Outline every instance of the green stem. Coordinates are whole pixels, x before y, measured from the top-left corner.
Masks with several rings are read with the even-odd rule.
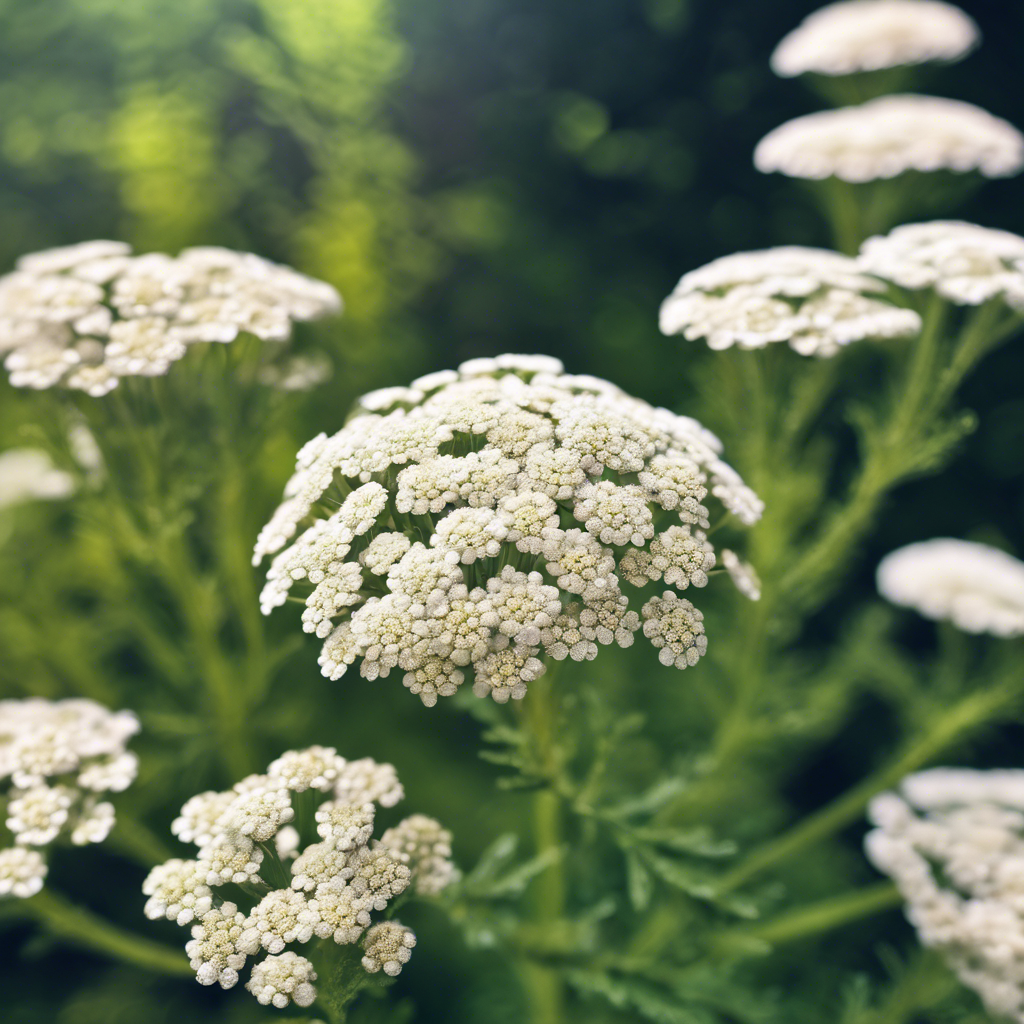
[[[184,953],[130,932],[121,929],[84,908],[71,903],[48,887],[34,896],[17,903],[13,910],[35,919],[53,935],[72,944],[157,973],[180,977],[192,976],[193,972]]]
[[[793,909],[765,923],[749,928],[726,931],[713,939],[715,947],[726,950],[740,942],[756,940],[772,946],[808,938],[902,905],[902,896],[891,882],[882,882],[874,885]]]
[[[925,735],[889,763],[859,783],[831,804],[806,818],[795,827],[752,851],[746,858],[719,879],[717,890],[723,894],[735,890],[766,869],[784,861],[808,846],[827,838],[859,817],[869,800],[876,794],[895,785],[906,775],[922,766],[953,743],[980,726],[990,722],[997,713],[1007,707],[1013,698],[1007,688],[995,687],[968,696],[937,717]]]
[[[856,255],[866,236],[862,227],[863,213],[855,186],[834,176],[824,182],[825,194],[825,213],[830,224],[836,249],[848,255]]]
[[[561,760],[557,739],[558,707],[553,690],[553,671],[534,681],[522,703],[522,723],[544,776],[554,782],[560,776]],[[562,979],[556,971],[527,958],[521,965],[522,975],[529,999],[531,1024],[563,1024],[565,995]],[[562,858],[556,858],[534,881],[531,894],[533,911],[532,922],[541,930],[564,918],[566,905],[566,884]],[[563,812],[560,797],[553,785],[537,791],[534,797],[533,823],[536,852],[541,855],[562,847]]]
[[[902,383],[892,398],[887,421],[864,435],[865,452],[863,464],[842,507],[829,519],[823,530],[802,553],[782,579],[780,589],[809,608],[820,586],[844,567],[851,552],[871,524],[881,501],[894,484],[912,471],[924,437],[941,410],[935,403],[936,370],[946,310],[945,301],[935,297],[927,310],[922,331],[909,357]],[[957,354],[970,346],[970,332],[964,332]]]

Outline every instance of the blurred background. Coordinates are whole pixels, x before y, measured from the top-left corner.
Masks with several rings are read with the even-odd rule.
[[[814,0],[124,0],[0,0],[0,272],[22,253],[94,238],[124,238],[141,251],[211,243],[254,251],[336,284],[347,301],[344,319],[316,329],[314,340],[334,362],[333,381],[302,400],[263,489],[253,493],[255,524],[267,518],[297,445],[317,431],[338,429],[355,394],[479,356],[509,351],[557,354],[571,371],[601,375],[648,401],[702,417],[714,431],[715,357],[702,347],[658,334],[657,308],[682,273],[727,252],[785,243],[830,245],[828,229],[801,183],[755,172],[750,156],[757,141],[776,124],[825,105],[803,82],[775,78],[767,60],[777,41],[818,5]],[[401,808],[435,814],[457,830],[457,853],[465,864],[522,810],[513,797],[492,798],[495,769],[476,760],[477,728],[464,714],[424,709],[398,685],[374,688],[372,710],[338,692],[370,698],[366,682],[320,683],[311,641],[294,671],[316,700],[277,706],[267,732],[396,761],[411,794]],[[981,411],[977,430],[942,476],[905,485],[887,509],[850,584],[817,627],[824,643],[854,607],[873,596],[872,570],[879,556],[902,543],[943,534],[989,541],[1024,555],[1024,363],[1019,339],[992,355],[964,389],[964,405]],[[246,994],[185,990],[75,954],[55,955],[27,929],[3,933],[3,944],[30,957],[2,964],[7,1021],[75,1023],[267,1018]],[[417,1005],[417,1020],[515,1021],[517,1004],[492,1002],[508,976],[484,954],[467,956],[443,921],[408,921],[429,931],[398,986]],[[921,70],[916,89],[973,102],[1024,129],[1020,60],[1024,6],[1002,0],[964,0],[983,33],[982,47],[958,65]],[[862,771],[864,745],[884,744],[867,709],[853,715],[829,754],[789,780],[787,794],[796,807],[813,807],[845,782],[845,751],[858,751],[850,771]],[[981,184],[959,207],[934,211],[1024,234],[1024,185],[1019,178]],[[24,511],[39,529],[26,539],[9,593],[42,585],[31,554],[49,545],[47,531],[67,529],[58,512]],[[0,394],[0,449],[30,439],[33,399],[5,386]],[[96,859],[96,879],[111,870],[101,850],[84,852],[61,884],[74,896],[104,904],[80,863]],[[1018,734],[1010,728],[974,761],[1021,765]],[[144,783],[171,803],[184,784],[153,771]],[[104,908],[132,927],[144,925],[136,907]],[[607,680],[616,674],[616,656],[610,649],[593,666]],[[834,425],[840,453],[854,442],[842,423]],[[184,938],[171,924],[153,931],[175,945]],[[62,694],[41,668],[37,691]]]

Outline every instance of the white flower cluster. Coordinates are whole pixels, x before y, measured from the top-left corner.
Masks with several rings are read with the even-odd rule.
[[[642,625],[666,664],[692,665],[707,647],[699,614],[688,601],[649,600],[651,588],[632,603],[619,581],[643,589],[658,580],[682,590],[706,585],[716,557],[706,535],[712,513],[703,503],[709,493],[745,526],[757,521],[764,506],[720,455],[721,443],[697,422],[632,398],[605,380],[564,374],[562,364],[548,356],[507,356],[472,361],[413,383],[364,396],[353,418],[335,436],[318,435],[301,450],[284,499],[257,541],[253,563],[274,554],[261,600],[264,614],[283,604],[296,583],[308,590],[302,628],[325,639],[320,661],[324,675],[336,680],[359,658],[361,674],[370,680],[400,669],[406,686],[429,706],[454,693],[472,671],[474,693],[501,701],[521,698],[550,658],[593,659],[599,644],[629,646]],[[659,627],[666,614],[689,616],[690,628]]]
[[[764,174],[777,171],[796,178],[825,179],[832,176],[854,183],[891,178],[910,170],[925,172],[948,170],[956,172],[977,171],[989,178],[1016,175],[1024,165],[1024,137],[1013,125],[969,103],[943,98],[909,94],[885,96],[860,105],[813,113],[787,122],[767,134],[755,148],[754,163]]]
[[[959,8],[939,0],[840,0],[815,11],[779,43],[771,58],[772,70],[781,77],[792,77],[808,72],[836,76],[935,60],[954,61],[962,57],[975,46],[979,38],[977,24]]]
[[[863,272],[856,260],[828,250],[791,246],[729,255],[684,275],[660,309],[660,328],[665,335],[681,334],[689,340],[704,338],[712,349],[725,349],[734,345],[749,349],[784,341],[802,355],[832,356],[849,343],[870,338],[890,338],[910,336],[920,332],[921,320],[917,313],[884,300],[885,284]]]
[[[886,792],[872,799],[868,814],[875,827],[865,838],[865,853],[877,869],[893,879],[906,903],[906,914],[924,945],[937,950],[965,985],[976,991],[991,1014],[1024,1024],[1024,771],[938,768],[907,777],[901,784],[901,795]]]
[[[894,604],[912,608],[928,618],[950,621],[960,629],[973,633],[988,633],[1003,637],[1024,636],[1024,563],[1001,550],[983,544],[948,538],[939,538],[905,546],[887,555],[877,568],[877,586],[881,595]]]
[[[126,741],[140,729],[136,716],[127,710],[114,713],[88,699],[70,699],[53,702],[39,698],[0,701],[0,783],[11,780],[6,797],[6,828],[13,834],[16,846],[0,850],[0,896],[30,897],[41,889],[48,869],[42,855],[32,847],[45,847],[64,834],[77,846],[105,840],[115,822],[113,805],[99,798],[103,792],[120,792],[128,787],[137,773],[137,757],[126,749]]]
[[[39,449],[15,448],[0,452],[0,509],[35,500],[59,500],[70,496],[75,491],[75,480],[71,475],[55,467],[47,453]]]
[[[864,271],[911,290],[930,288],[949,301],[959,305],[977,305],[998,298],[1019,311],[1024,311],[1024,238],[1012,233],[954,221],[934,221],[900,226],[887,235],[869,238],[862,247],[859,262]]]
[[[160,376],[196,342],[231,342],[243,331],[266,341],[287,341],[294,322],[319,318],[340,311],[341,301],[333,287],[256,256],[216,247],[188,248],[175,258],[158,252],[134,257],[128,244],[110,241],[94,241],[24,256],[14,272],[0,278],[0,351],[13,386],[43,389],[60,385],[100,397],[115,388],[122,376]]]
[[[225,792],[206,792],[189,799],[170,828],[175,835],[199,848],[195,859],[173,859],[153,869],[143,884],[146,916],[191,927],[192,939],[185,947],[200,984],[232,988],[248,958],[264,951],[271,954],[254,966],[246,987],[263,1005],[308,1007],[316,997],[314,963],[285,947],[318,938],[349,946],[363,940],[365,970],[398,974],[416,940],[410,931],[391,921],[372,926],[371,911],[382,911],[410,886],[420,895],[436,895],[458,875],[451,861],[451,834],[433,819],[416,813],[383,833],[380,842],[372,839],[377,807],[392,808],[405,794],[392,766],[367,759],[348,761],[331,748],[318,746],[287,752],[269,765],[266,774],[249,776]],[[247,914],[215,893],[217,885],[238,884],[255,901]],[[308,836],[295,826],[310,822]]]

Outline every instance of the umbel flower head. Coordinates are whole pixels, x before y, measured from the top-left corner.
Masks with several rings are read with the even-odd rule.
[[[21,257],[14,272],[0,278],[0,351],[13,386],[43,389],[59,385],[100,397],[116,387],[121,377],[162,375],[197,342],[230,342],[244,332],[266,341],[287,342],[294,322],[319,318],[340,311],[341,301],[333,287],[253,255],[215,247],[188,248],[175,258],[158,252],[135,256],[127,244],[111,241],[93,241]]]
[[[947,300],[958,305],[977,305],[998,298],[1017,311],[1024,311],[1024,238],[1012,233],[958,221],[934,221],[900,226],[886,235],[869,238],[863,245],[858,261],[864,271],[911,290],[930,288]]]
[[[318,939],[353,947],[353,961],[370,973],[398,974],[416,940],[411,931],[392,920],[373,925],[371,913],[387,911],[406,890],[422,896],[435,895],[458,876],[450,857],[451,835],[435,820],[416,813],[384,832],[379,841],[372,838],[378,808],[392,808],[405,794],[393,767],[367,759],[347,761],[332,748],[318,746],[287,752],[270,764],[265,774],[249,776],[225,792],[205,792],[189,799],[170,828],[179,839],[198,847],[195,858],[171,860],[153,869],[143,884],[146,917],[165,918],[192,929],[186,952],[201,984],[235,987],[248,957],[271,954],[255,964],[245,988],[263,1005],[307,1007],[316,999],[316,952],[307,957],[285,947]],[[230,901],[216,890],[233,883]],[[244,910],[236,900],[246,896],[251,905]]]
[[[711,349],[760,348],[775,342],[786,342],[800,354],[831,357],[847,344],[870,338],[891,338],[915,335],[922,328],[918,313],[894,305],[885,299],[886,285],[863,272],[855,260],[832,251],[794,246],[732,254],[684,275],[660,309],[660,328],[664,334],[682,334],[687,340],[705,339]]]
[[[808,72],[836,76],[938,60],[955,62],[975,46],[979,38],[977,24],[959,8],[939,0],[842,0],[817,9],[779,43],[771,58],[772,70],[781,77],[792,77]]]
[[[948,538],[939,538],[905,546],[887,555],[877,568],[877,584],[880,594],[894,604],[912,608],[928,618],[950,621],[960,629],[973,633],[989,633],[1002,637],[1024,636],[1024,563],[1001,550],[983,544]]]
[[[399,670],[406,686],[428,705],[455,692],[471,673],[474,693],[501,701],[521,698],[551,659],[592,660],[601,644],[630,645],[642,625],[665,665],[692,666],[707,647],[702,618],[689,600],[664,589],[704,588],[716,558],[706,532],[716,505],[747,526],[759,518],[763,504],[720,457],[721,443],[696,421],[647,405],[598,378],[566,375],[557,359],[510,355],[466,362],[458,370],[430,374],[409,386],[364,395],[348,424],[333,436],[318,435],[301,450],[283,502],[258,538],[253,563],[274,554],[260,602],[265,613],[285,603],[294,587],[306,591],[303,628],[325,639],[320,661],[324,674],[336,680],[358,659],[362,676],[371,679]]]
[[[1024,166],[1024,137],[1013,125],[969,103],[943,98],[909,94],[885,96],[860,105],[813,113],[787,122],[767,134],[755,148],[754,164],[763,173],[779,172],[793,177],[820,180],[833,176],[853,183],[892,178],[906,171],[930,172],[944,170],[959,172],[976,171],[989,178],[1013,176]]]
[[[937,950],[963,983],[978,994],[991,1014],[1024,1024],[1024,771],[938,768],[907,777],[900,785],[901,795],[886,792],[872,799],[868,815],[875,827],[865,838],[865,853],[877,869],[892,878],[906,903],[906,915],[924,946]]]
[[[116,822],[112,803],[100,800],[100,793],[124,791],[137,775],[137,757],[126,749],[126,741],[140,729],[135,715],[128,711],[112,712],[88,699],[70,699],[53,702],[38,698],[0,701],[0,784],[7,784],[5,828],[14,836],[15,847],[0,850],[0,896],[28,897],[41,890],[48,867],[39,849],[65,835],[74,845],[102,842]]]
[[[0,509],[35,500],[59,500],[70,496],[75,491],[75,480],[73,476],[57,468],[44,450],[26,448],[13,448],[0,452]]]

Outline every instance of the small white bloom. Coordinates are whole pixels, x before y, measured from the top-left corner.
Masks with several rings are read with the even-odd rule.
[[[314,746],[298,751],[288,751],[269,765],[267,773],[271,779],[279,780],[284,788],[299,793],[312,789],[322,792],[329,792],[335,784],[341,771],[345,768],[346,760],[338,755],[335,748]]]
[[[210,843],[200,849],[198,858],[201,869],[206,871],[205,880],[207,885],[214,886],[227,883],[244,884],[259,878],[259,869],[265,853],[248,838],[240,834],[219,830]]]
[[[664,579],[666,584],[685,589],[691,584],[699,588],[708,584],[708,573],[716,564],[715,552],[701,530],[692,532],[688,525],[670,527],[654,539],[649,549],[651,561],[647,574],[654,580]]]
[[[205,874],[197,861],[173,859],[153,868],[143,883],[142,892],[149,897],[144,908],[145,917],[152,919],[166,918],[183,927],[197,917],[201,918],[212,909],[212,889],[205,883]]]
[[[218,827],[259,843],[271,839],[281,825],[291,821],[294,817],[288,789],[281,780],[264,775],[253,775],[237,784],[234,789],[237,796],[225,810],[218,822]]]
[[[138,757],[134,753],[127,751],[122,753],[110,755],[88,763],[77,776],[78,785],[96,792],[112,791],[120,792],[126,789],[135,779],[138,769]]]
[[[410,929],[395,921],[387,921],[374,926],[367,931],[364,941],[364,956],[361,963],[367,972],[375,973],[381,970],[393,977],[398,975],[411,956],[411,950],[416,944],[416,937]]]
[[[355,897],[366,902],[368,907],[382,912],[391,899],[401,894],[410,884],[411,872],[408,866],[400,861],[404,854],[391,851],[378,843],[371,847],[359,847],[350,862],[353,873],[347,884]]]
[[[381,836],[381,845],[407,859],[412,875],[413,887],[419,895],[437,895],[458,876],[451,858],[452,834],[434,819],[421,814],[414,814],[387,831]]]
[[[1011,233],[982,227],[965,222],[936,221],[897,227],[887,235],[870,238],[863,245],[859,261],[866,271],[908,289],[933,288],[939,295],[958,305],[978,305],[999,297],[1017,310],[1024,309],[1024,238]]]
[[[539,643],[541,629],[550,625],[562,609],[558,588],[543,583],[543,578],[539,572],[526,573],[518,572],[506,564],[499,576],[489,579],[487,586],[490,607],[498,619],[497,629],[500,634],[516,642],[531,645]]]
[[[409,551],[412,542],[403,533],[387,532],[376,536],[359,556],[359,560],[372,574],[380,576],[386,575],[392,566]]]
[[[251,976],[245,987],[261,1005],[271,1005],[282,1010],[293,1002],[300,1007],[309,1007],[316,999],[316,987],[311,983],[317,980],[317,975],[309,960],[289,951],[276,956],[269,956],[253,967]]]
[[[378,763],[368,757],[346,763],[334,787],[334,795],[337,802],[358,805],[374,803],[386,808],[392,807],[404,797],[404,789],[398,779],[394,766],[388,763]]]
[[[316,908],[309,904],[303,894],[295,889],[272,890],[255,906],[245,922],[245,937],[238,946],[246,952],[255,952],[254,944],[256,940],[262,948],[273,954],[281,953],[287,944],[293,942],[305,943],[312,939],[321,920]]]
[[[200,847],[207,846],[218,832],[218,823],[222,815],[233,802],[236,796],[234,792],[220,792],[208,791],[190,798],[182,808],[179,816],[171,823],[171,832],[183,842],[192,843]]]
[[[680,334],[689,340],[704,338],[712,349],[725,349],[734,346],[751,349],[785,341],[801,355],[833,356],[844,346],[859,340],[908,337],[921,331],[920,315],[875,296],[885,286],[865,273],[855,260],[831,251],[792,246],[730,255],[685,275],[661,308],[660,325],[664,334]]]
[[[245,926],[245,918],[234,903],[226,902],[219,907],[207,911],[191,930],[192,938],[185,947],[192,969],[197,972],[197,979],[201,985],[219,984],[221,988],[228,989],[237,984],[239,971],[244,965],[246,955],[237,947]]]
[[[489,528],[496,518],[492,509],[484,508],[457,508],[436,523],[436,531],[430,539],[431,546],[458,553],[462,564],[471,564],[478,559],[497,556],[502,546]]]
[[[373,803],[366,803],[359,806],[335,801],[328,801],[320,805],[315,814],[318,834],[325,840],[329,840],[335,849],[345,851],[364,845],[369,841],[373,831],[375,813]]]
[[[816,10],[780,42],[771,58],[772,70],[781,77],[792,77],[808,72],[834,76],[938,60],[953,61],[962,57],[976,45],[979,37],[977,24],[957,6],[936,0],[841,0]]]
[[[948,170],[956,172],[976,171],[989,178],[1012,176],[1024,167],[1024,137],[1014,126],[969,103],[943,98],[908,94],[882,97],[857,106],[818,112],[788,121],[765,136],[755,149],[754,161],[757,169],[765,173],[776,171],[798,178],[823,179],[833,176],[852,183],[891,178],[912,169],[921,172]]]
[[[567,657],[574,661],[592,660],[597,656],[598,650],[596,643],[586,637],[580,621],[581,605],[574,603],[567,606],[551,625],[541,631],[541,644],[548,655],[558,661],[562,661]]]
[[[703,615],[687,600],[678,598],[673,592],[667,590],[661,598],[653,598],[644,605],[642,611],[644,633],[659,650],[659,660],[665,665],[683,669],[694,666],[707,649],[707,639],[704,634]]]
[[[1024,563],[1000,550],[981,544],[946,537],[907,545],[887,555],[877,567],[877,586],[883,597],[895,604],[912,608],[928,618],[951,621],[959,628],[972,633],[989,633],[1003,637],[1024,636]]]
[[[28,898],[41,891],[47,872],[47,866],[41,854],[37,851],[16,846],[10,848],[0,849],[0,898],[11,896],[18,898]]]
[[[100,801],[94,796],[84,800],[73,819],[73,826],[70,836],[71,844],[80,846],[104,841],[113,829],[115,822],[115,811],[112,803],[105,801]]]
[[[728,549],[724,549],[721,553],[722,563],[736,587],[744,596],[753,601],[759,600],[761,595],[761,582],[756,572],[752,566],[742,561],[736,553]]]
[[[520,700],[527,694],[527,683],[541,677],[547,668],[536,656],[539,652],[537,647],[514,645],[490,652],[475,662],[475,681],[473,685],[473,693],[479,697],[491,696],[497,703],[506,703],[509,699]]]

